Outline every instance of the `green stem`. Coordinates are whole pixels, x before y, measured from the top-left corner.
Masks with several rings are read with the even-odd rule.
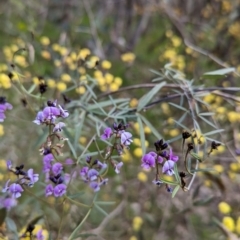
[[[84,204],[76,201],[72,199],[67,196],[65,197],[71,202],[77,205],[78,206],[88,208],[92,207],[91,206],[87,205]]]
[[[92,206],[93,207],[92,205],[83,219],[80,223],[75,229],[69,237],[68,240],[72,240],[74,236],[77,232],[78,231],[79,231],[81,227],[86,220],[90,214],[92,210]]]

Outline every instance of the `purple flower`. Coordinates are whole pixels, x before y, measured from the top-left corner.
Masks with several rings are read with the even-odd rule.
[[[97,160],[97,166],[101,169],[106,169],[108,165],[105,163],[100,162],[102,161]]]
[[[99,183],[94,181],[95,182],[91,182],[90,184],[90,186],[94,191],[95,192],[96,192],[100,190],[100,186]]]
[[[101,139],[104,140],[109,139],[111,137],[112,133],[113,133],[111,128],[110,127],[106,127],[108,128],[104,129],[104,133],[101,135]]]
[[[68,111],[63,109],[59,104],[58,106],[60,110],[60,116],[63,118],[67,118],[69,115]]]
[[[157,154],[153,152],[148,152],[150,153],[146,154],[143,156],[141,162],[142,160],[141,168],[142,166],[145,170],[149,170],[151,167],[155,167],[155,159]]]
[[[120,163],[115,164],[115,171],[118,175],[120,172],[120,170],[123,165],[123,162],[118,162]]]
[[[169,150],[169,155],[168,160],[172,160],[172,161],[176,162],[180,159],[179,158],[178,156],[173,154],[172,149]]]
[[[129,146],[133,140],[130,138],[132,138],[132,134],[128,132],[125,132],[125,131],[121,133],[121,144],[125,146]]]
[[[174,166],[175,162],[171,160],[167,160],[164,164],[162,170],[163,173],[167,175],[171,175],[170,176],[174,174]]]
[[[108,182],[108,178],[104,179],[99,183],[99,186],[104,185],[106,185]]]
[[[80,170],[80,174],[81,178],[85,181],[87,181],[87,175],[89,168],[90,167],[84,167]]]
[[[6,117],[4,113],[3,112],[2,113],[0,109],[0,122],[3,122]]]
[[[52,167],[51,163],[54,159],[53,155],[50,153],[49,153],[43,157],[43,172],[45,172],[45,173],[50,171],[51,167]]]
[[[12,105],[6,102],[6,98],[1,96],[0,97],[0,122],[3,122],[6,117],[4,113],[6,110],[10,110],[12,109]]]
[[[53,184],[50,184],[46,186],[45,191],[45,196],[47,197],[53,194],[54,190],[53,186],[51,185]]]
[[[6,197],[8,198],[4,198],[0,199],[0,206],[1,206],[7,209],[8,210],[9,210],[13,207],[17,205],[17,201],[16,199],[11,197]]]
[[[60,197],[66,193],[66,190],[67,188],[65,184],[57,184],[59,185],[55,186],[54,191],[54,196],[56,197]]]
[[[7,192],[9,189],[8,184],[9,186],[10,178],[5,184],[4,189],[3,187],[2,192]]]
[[[42,229],[41,229],[37,232],[36,236],[37,240],[44,240],[44,237],[42,233]]]
[[[62,128],[66,126],[65,123],[61,122],[57,123],[53,129],[53,132],[58,132],[62,131]]]
[[[41,112],[40,110],[37,114],[36,118],[33,122],[37,124],[38,125],[42,124],[43,122],[44,124],[44,118],[42,110]]]
[[[152,183],[160,187],[163,182],[159,180],[156,180],[156,179],[152,181]]]
[[[43,111],[43,115],[44,119],[50,120],[52,122],[60,115],[60,111],[57,107],[51,106],[47,106],[49,107],[45,107]]]
[[[30,185],[32,185],[39,180],[39,174],[35,174],[33,173],[33,169],[29,169],[27,173],[28,176],[30,180]]]
[[[58,162],[56,163],[54,163],[52,167],[52,171],[55,176],[61,173],[61,172],[63,168],[62,164]]]
[[[68,165],[70,165],[74,164],[74,161],[70,158],[69,158],[65,160],[65,164]]]
[[[10,170],[11,170],[12,166],[12,164],[11,160],[7,160],[7,169]]]
[[[19,198],[21,196],[21,192],[22,192],[24,191],[22,187],[20,187],[22,186],[16,183],[14,183],[10,185],[9,190],[12,194],[12,197],[15,198]]]
[[[87,174],[89,180],[92,181],[96,180],[98,175],[99,175],[98,171],[94,169],[90,169]]]

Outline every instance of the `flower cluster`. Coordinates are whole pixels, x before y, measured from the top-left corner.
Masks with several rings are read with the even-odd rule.
[[[0,206],[1,206],[9,210],[10,209],[16,205],[17,203],[16,199],[19,198],[24,190],[24,186],[31,187],[37,182],[39,178],[39,174],[34,173],[33,169],[30,169],[26,171],[24,169],[24,165],[22,165],[14,167],[13,168],[12,163],[9,159],[7,162],[7,168],[9,171],[14,173],[18,178],[17,180],[9,185],[10,181],[10,179],[6,182],[4,187],[2,190],[3,193],[5,193],[5,196],[0,199]]]
[[[168,144],[163,142],[162,138],[161,140],[158,141],[154,143],[156,150],[155,152],[152,151],[144,155],[141,160],[142,162],[141,167],[146,170],[150,170],[150,169],[155,167],[157,168],[155,180],[153,182],[154,184],[159,185],[163,182],[159,179],[159,166],[163,167],[162,168],[162,173],[170,176],[174,174],[174,167],[175,163],[179,160],[179,156],[174,155],[172,149],[166,150],[168,148]]]
[[[7,102],[5,97],[0,96],[0,122],[3,122],[5,118],[6,118],[5,113],[6,110],[10,110],[12,109],[12,105]]]

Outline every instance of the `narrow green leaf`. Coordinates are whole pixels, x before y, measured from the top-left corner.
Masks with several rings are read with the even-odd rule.
[[[158,179],[164,183],[171,185],[179,185],[179,183],[175,182],[174,182],[160,178]]]
[[[7,227],[10,231],[17,234],[17,227],[15,223],[11,218],[7,217],[6,216],[5,220]]]
[[[181,184],[181,182],[178,170],[177,165],[175,162],[174,167],[174,174],[176,179],[179,184]]]
[[[2,208],[1,210],[0,208],[0,227],[2,225],[5,220],[6,216],[7,216],[7,212],[6,208]]]
[[[64,128],[63,130],[68,139],[67,144],[68,142],[68,145],[75,159],[77,158],[77,154],[74,147],[71,142],[72,139],[73,141],[73,138],[70,133],[67,129],[68,128]]]
[[[225,68],[221,69],[209,72],[204,73],[205,77],[207,75],[223,75],[234,72],[235,70],[235,68]]]
[[[209,132],[206,133],[202,135],[205,137],[206,136],[212,135],[225,131],[225,129],[219,129]]]
[[[139,117],[141,118],[145,125],[149,127],[151,131],[155,136],[156,138],[160,140],[161,138],[162,140],[162,137],[153,125],[142,115],[138,114]]]
[[[149,71],[153,73],[162,77],[163,76],[162,73],[159,72],[155,70],[151,69]]]
[[[175,104],[171,102],[169,102],[169,104],[177,108],[186,112],[187,112],[189,111],[185,108],[179,105]]]
[[[199,115],[198,114],[199,118],[200,118],[209,125],[213,127],[213,128],[217,128],[217,126],[216,126],[211,122],[205,118]]]
[[[214,172],[212,171],[216,172],[216,170],[212,168],[205,168],[203,169],[193,169],[190,171],[195,172]]]
[[[86,193],[83,191],[70,195],[66,196],[72,199],[77,198],[83,195],[84,194]]]
[[[74,145],[73,143],[75,150],[79,144],[79,140],[82,130],[86,115],[86,111],[83,110],[81,113],[79,119],[80,117],[80,121],[79,123],[75,125],[75,130],[74,141]]]
[[[180,189],[180,185],[177,185],[174,189],[172,193],[172,198],[174,198],[176,194],[179,190]]]
[[[216,113],[212,112],[202,112],[204,113],[200,113],[197,115],[202,116],[212,116]]]
[[[174,122],[182,128],[189,131],[190,132],[192,131],[187,127],[179,122],[173,119]]]
[[[94,208],[95,206],[97,210],[98,209],[103,215],[108,216],[108,213],[98,205],[97,205],[95,201]]]
[[[200,161],[201,162],[202,162],[202,158],[196,153],[192,152],[190,152],[190,155],[194,158]]]
[[[139,125],[140,138],[142,151],[143,152],[143,156],[146,152],[145,139],[145,135],[142,121],[140,117],[139,118],[138,114],[136,114],[137,116],[137,121]]]
[[[154,87],[146,94],[140,99],[138,104],[137,109],[138,112],[142,110],[151,100],[159,91],[166,83],[165,81],[163,82],[162,82],[158,84]]]
[[[115,205],[116,203],[117,202],[111,201],[107,202],[101,201],[97,201],[94,203],[97,203],[99,205]]]

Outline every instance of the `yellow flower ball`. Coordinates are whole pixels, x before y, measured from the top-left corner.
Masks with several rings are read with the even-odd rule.
[[[240,164],[238,163],[231,163],[230,165],[230,169],[235,172],[239,171],[240,169]]]
[[[78,70],[78,72],[82,75],[86,74],[86,69],[83,67],[79,67]]]
[[[69,74],[65,73],[60,76],[60,77],[62,81],[66,82],[70,82],[71,80],[71,76]]]
[[[57,52],[60,51],[61,46],[59,44],[55,43],[52,45],[52,49]]]
[[[3,72],[8,70],[8,68],[7,64],[2,64],[4,63],[0,64],[0,72]]]
[[[225,114],[227,110],[225,107],[220,107],[222,106],[218,107],[217,107],[215,111],[217,112],[215,113],[221,114]]]
[[[77,59],[77,53],[75,52],[71,52],[70,56],[73,61],[76,61]]]
[[[213,94],[209,94],[209,95],[204,96],[203,101],[209,103],[213,102],[215,100],[215,96]]]
[[[220,202],[218,205],[218,207],[219,211],[223,214],[227,214],[231,212],[231,210],[232,210],[230,205],[228,203],[224,202]]]
[[[119,88],[119,86],[117,84],[113,83],[111,83],[109,87],[109,90],[115,92],[113,91],[117,91]]]
[[[103,77],[103,73],[99,70],[95,70],[94,73],[93,73],[95,78],[102,77]]]
[[[79,143],[83,145],[86,144],[87,140],[87,138],[83,136],[82,135],[79,139]]]
[[[223,166],[219,164],[215,164],[213,167],[214,170],[220,174],[221,173],[224,171],[224,167]]]
[[[132,236],[128,239],[131,240],[138,240],[138,239],[136,236]]]
[[[76,88],[76,92],[80,94],[84,94],[86,90],[84,86],[79,86],[81,87]]]
[[[146,126],[144,128],[144,133],[146,134],[150,134],[151,132],[151,131],[150,127]]]
[[[240,217],[238,217],[236,223],[236,227],[235,231],[240,235]]]
[[[3,136],[4,134],[4,129],[3,125],[0,124],[0,136]]]
[[[173,36],[171,39],[172,43],[174,47],[178,47],[182,44],[182,40],[178,37],[177,36]]]
[[[172,30],[167,30],[165,33],[166,37],[170,38],[171,36],[172,38],[173,34]]]
[[[235,229],[235,223],[233,218],[228,216],[226,216],[222,219],[222,223],[229,231],[233,232]]]
[[[138,156],[138,158],[142,156],[143,152],[142,153],[142,148],[138,147],[139,148],[134,149],[133,153],[137,158]]]
[[[47,82],[48,87],[51,88],[55,88],[56,87],[56,83],[55,80],[51,79],[48,79]]]
[[[0,87],[7,89],[9,89],[11,87],[11,83],[10,79],[7,74],[3,73],[0,73]]]
[[[122,79],[119,77],[115,77],[114,79],[114,83],[118,85],[120,87],[122,84]]]
[[[161,106],[161,108],[164,114],[169,115],[171,112],[169,106],[169,104],[167,103],[162,103]]]
[[[21,55],[15,55],[14,60],[14,62],[18,65],[22,67],[27,67],[28,65],[25,57]]]
[[[85,60],[86,57],[91,54],[91,51],[89,49],[85,48],[81,49],[78,55],[78,58],[80,58],[84,60]]]
[[[180,133],[179,129],[175,129],[177,128],[169,130],[168,134],[172,137],[176,137],[176,136],[180,135]]]
[[[137,176],[138,180],[142,182],[146,182],[148,179],[147,175],[143,172],[139,172]]]
[[[239,120],[239,114],[238,113],[234,111],[231,111],[227,113],[228,120],[232,123],[238,122]]]
[[[51,59],[51,55],[50,52],[46,51],[48,50],[43,50],[42,52],[41,50],[41,55],[44,59],[49,60]]]
[[[132,63],[135,59],[135,57],[136,57],[134,53],[130,52],[128,52],[121,55],[121,60],[124,62],[128,63]]]
[[[108,90],[107,86],[103,85],[100,85],[100,89],[102,92],[106,92]]]
[[[56,67],[60,67],[62,63],[61,62],[60,60],[56,59],[54,60],[54,64]]]
[[[135,218],[134,216],[133,223],[133,230],[135,231],[139,231],[143,223],[143,219],[141,217],[137,216]]]
[[[62,56],[66,56],[68,53],[68,49],[65,47],[60,46],[59,51],[59,52],[61,55]]]
[[[125,151],[121,157],[122,161],[125,162],[130,162],[132,159],[132,157],[130,153],[128,152],[130,151]]]
[[[134,129],[138,132],[139,132],[140,127],[138,122],[137,122],[133,124]]]
[[[133,108],[137,106],[138,104],[138,99],[134,98],[130,100],[129,106]]]
[[[45,46],[48,46],[50,43],[50,41],[48,37],[44,36],[43,35],[40,39],[40,43]]]
[[[114,76],[112,74],[108,73],[106,73],[104,77],[105,77],[107,85],[108,84],[109,84],[113,82]]]
[[[64,91],[68,88],[67,87],[66,83],[62,82],[58,82],[56,85],[56,88],[60,91]]]
[[[107,61],[108,60],[103,60],[101,64],[102,68],[105,69],[110,69],[112,65],[111,62]]]

